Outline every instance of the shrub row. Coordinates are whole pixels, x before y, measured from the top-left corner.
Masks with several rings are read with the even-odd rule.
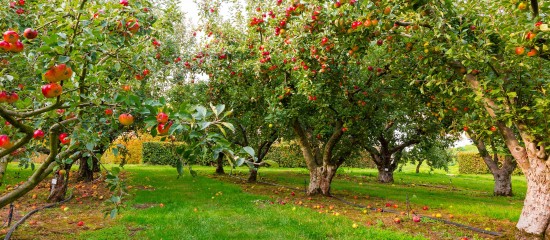
[[[167,165],[176,166],[177,162],[177,158],[174,153],[171,149],[171,143],[159,142],[143,142],[143,153],[142,158],[144,164],[161,165]]]
[[[278,163],[280,167],[294,168],[303,167],[307,167],[300,148],[297,143],[291,141],[289,142],[284,142],[273,145],[265,159],[274,161]],[[358,156],[347,159],[341,167],[367,168],[376,168],[374,163],[368,154],[363,153]]]
[[[120,154],[120,150],[118,150],[119,154],[118,153],[116,157],[112,150],[115,148],[119,148],[118,145],[122,145],[128,152],[126,159],[126,164],[139,164],[143,163],[142,154],[143,156],[143,143],[153,141],[160,139],[159,137],[154,137],[147,133],[142,133],[138,134],[132,133],[125,133],[124,135],[119,137],[114,141],[111,144],[110,148],[103,154],[102,158],[102,162],[107,163],[120,163],[122,159],[122,155]]]
[[[459,168],[459,174],[491,174],[489,169],[481,157],[478,153],[470,152],[459,152],[457,155],[457,160]],[[521,175],[522,173],[520,169],[516,168],[513,173],[513,175]],[[504,158],[503,156],[499,156],[499,161],[502,162]]]

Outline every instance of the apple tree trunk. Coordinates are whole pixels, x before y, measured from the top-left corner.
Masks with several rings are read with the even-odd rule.
[[[307,192],[308,195],[315,195],[319,194],[327,196],[330,196],[331,183],[336,173],[338,166],[334,165],[322,164],[324,165],[314,167],[313,169],[309,168],[310,174],[310,180]]]
[[[416,173],[418,174],[420,172],[420,168],[423,162],[423,160],[419,160],[421,161],[418,161],[416,168]]]
[[[501,169],[493,172],[494,179],[495,183],[494,188],[494,195],[497,196],[511,196],[513,195],[512,188],[512,184],[511,179],[512,173],[506,171],[505,169]]]
[[[65,174],[60,174],[60,172],[59,171],[54,174],[54,177],[52,181],[52,188],[51,192],[48,198],[48,201],[53,202],[58,202],[64,200],[67,191],[69,180],[69,173],[72,166],[72,164],[67,164],[61,169],[65,170]],[[54,185],[53,183],[54,181],[55,183]]]
[[[216,165],[216,169],[215,173],[219,175],[221,175],[225,174],[225,172],[223,166],[223,162],[224,154],[222,153],[220,153],[217,159]]]
[[[387,171],[384,169],[379,169],[378,172],[378,181],[382,183],[393,183],[394,181],[393,175],[393,171]]]
[[[248,182],[250,183],[254,183],[257,182],[258,168],[248,168],[250,169],[249,174]]]
[[[528,170],[524,171],[527,181],[527,191],[521,215],[516,227],[521,231],[518,235],[518,239],[542,239],[546,240],[550,239],[550,168],[547,163],[540,161],[531,161],[532,164]]]
[[[78,181],[90,182],[94,180],[94,172],[99,172],[99,165],[98,161],[94,157],[91,161],[87,161],[89,160],[81,157],[80,161],[77,180]],[[92,166],[90,166],[90,162],[92,163]]]

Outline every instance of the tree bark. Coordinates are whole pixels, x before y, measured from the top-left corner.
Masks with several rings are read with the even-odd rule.
[[[371,152],[369,151],[374,161],[377,166],[378,172],[378,181],[382,183],[392,183],[394,182],[393,173],[397,168],[397,164],[401,155],[400,153],[395,153],[394,156],[390,155],[382,154],[378,154],[375,152]]]
[[[50,194],[48,198],[48,201],[52,202],[56,202],[64,200],[68,186],[69,180],[69,173],[72,166],[72,164],[68,164],[63,168],[62,169],[66,171],[64,174],[60,174],[59,171],[53,175],[56,182],[56,184],[55,185],[51,184],[53,189]]]
[[[250,168],[250,172],[248,180],[249,183],[253,183],[257,182],[258,169],[256,168]]]
[[[83,158],[81,158],[80,161],[78,175],[77,181],[81,182],[79,181],[89,182],[93,181],[93,176],[94,172],[93,170],[93,166],[89,166],[87,159]],[[95,162],[95,160],[92,161]],[[96,164],[91,164],[94,165]]]
[[[318,166],[313,169],[310,169],[310,182],[307,191],[307,195],[315,195],[319,194],[327,196],[330,196],[331,182],[336,173],[338,166],[332,165],[324,165],[322,166]]]
[[[486,148],[484,141],[479,139],[473,140],[478,150],[479,154],[493,175],[495,184],[494,187],[494,196],[513,196],[511,181],[511,176],[517,165],[516,161],[510,156],[506,156],[500,167],[498,166],[499,160],[496,147],[491,139],[491,146],[494,153],[492,158]]]
[[[497,196],[512,196],[513,194],[512,189],[511,176],[512,174],[504,169],[499,169],[501,170],[494,171],[493,174],[495,183],[494,188],[494,195]]]
[[[389,168],[387,172],[384,168],[379,168],[378,171],[378,181],[382,183],[393,183],[394,181],[393,175],[393,171],[389,170]]]
[[[5,157],[0,158],[0,186],[4,185],[3,184],[3,180],[5,175],[6,170],[7,172],[7,168],[9,161],[8,156],[3,156]]]
[[[416,173],[418,174],[420,170],[420,168],[423,162],[423,160],[419,160],[421,161],[418,161],[418,163],[416,167]]]
[[[310,180],[307,192],[309,196],[320,194],[327,196],[330,196],[331,183],[339,166],[343,163],[345,159],[351,152],[349,148],[336,159],[333,155],[333,150],[340,140],[343,134],[342,128],[343,126],[343,122],[339,121],[335,124],[333,132],[328,141],[324,144],[322,144],[313,139],[310,132],[306,132],[297,119],[293,123],[293,129],[297,137],[297,142],[301,149],[309,171],[310,173]]]
[[[216,169],[215,173],[221,175],[225,174],[225,172],[223,166],[223,162],[224,154],[222,153],[221,152],[218,156],[216,165]]]
[[[540,161],[536,161],[539,164],[534,164],[524,173],[527,179],[527,191],[521,215],[516,227],[521,231],[518,234],[518,239],[550,239],[550,168],[547,163]]]

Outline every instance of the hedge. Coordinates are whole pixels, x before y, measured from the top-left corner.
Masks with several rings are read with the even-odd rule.
[[[137,134],[130,132],[131,133],[126,133],[122,136],[118,137],[116,140],[112,142],[110,148],[103,154],[102,158],[102,162],[107,163],[120,163],[122,157],[120,153],[115,157],[112,151],[113,148],[117,148],[117,145],[120,144],[124,146],[128,150],[128,154],[126,161],[127,164],[139,164],[143,163],[142,157],[143,147],[143,142],[148,142],[158,140],[161,138],[159,137],[154,137],[147,133],[143,133]]]
[[[300,148],[297,143],[292,141],[286,142],[274,144],[265,158],[265,160],[270,160],[274,161],[278,163],[280,167],[295,168],[302,167],[306,167],[306,163],[304,159]],[[376,167],[368,154],[363,153],[358,156],[347,158],[342,167],[369,168],[376,168]]]
[[[491,173],[489,169],[481,157],[478,153],[468,152],[458,152],[457,155],[457,160],[459,168],[459,174],[489,174]],[[521,169],[517,168],[513,171],[513,175],[522,175]],[[499,156],[499,160],[502,162],[504,158],[503,156]]]
[[[176,160],[177,158],[173,154],[173,152],[170,147],[172,143],[158,142],[143,142],[143,149],[142,158],[144,164],[161,165],[168,165],[175,166],[177,162]]]

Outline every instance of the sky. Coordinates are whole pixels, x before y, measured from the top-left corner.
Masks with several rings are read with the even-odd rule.
[[[193,0],[182,0],[180,4],[180,7],[182,11],[186,12],[186,16],[194,23],[192,24],[197,24],[198,20],[198,7],[194,2]]]

